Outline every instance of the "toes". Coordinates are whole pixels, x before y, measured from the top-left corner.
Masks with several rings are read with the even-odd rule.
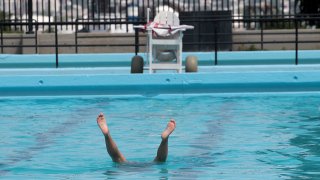
[[[176,124],[176,123],[174,119],[171,119],[169,123],[172,123],[174,126],[175,128]]]
[[[97,118],[98,119],[102,119],[104,117],[103,113],[100,113]]]

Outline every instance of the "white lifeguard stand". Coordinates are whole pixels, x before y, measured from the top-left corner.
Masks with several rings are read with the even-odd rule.
[[[183,31],[186,29],[180,29],[174,33],[172,27],[179,27],[180,21],[178,17],[172,12],[167,11],[163,11],[158,13],[154,19],[155,27],[147,29],[148,35],[148,52],[149,72],[152,73],[158,70],[175,70],[180,73],[182,72],[182,45]],[[162,30],[164,34],[160,34]]]
[[[180,21],[178,17],[174,12],[168,11],[161,11],[155,16],[154,21],[143,26],[135,26],[135,28],[143,29],[147,31],[147,64],[148,62],[146,69],[148,69],[149,73],[153,73],[157,70],[175,70],[179,73],[181,73],[183,68],[182,63],[182,45],[183,31],[194,28],[193,26],[185,25],[180,25]],[[141,56],[136,56],[132,59],[131,68],[131,73],[141,73],[141,64],[143,64],[143,60]],[[190,70],[189,72],[197,72],[197,58],[193,56],[187,57],[188,63],[186,61],[186,65],[194,66],[193,67],[185,68]],[[148,23],[149,21],[149,9],[147,15]],[[138,70],[134,71],[136,67]]]

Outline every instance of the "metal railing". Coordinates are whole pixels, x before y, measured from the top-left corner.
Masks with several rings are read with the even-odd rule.
[[[233,24],[233,28],[258,28],[256,21],[250,21],[253,19],[270,16],[280,18],[284,18],[287,16],[296,16],[300,15],[305,16],[313,12],[307,13],[301,11],[301,0],[0,0],[0,19],[15,22],[19,22],[23,19],[33,19],[39,22],[49,23],[40,25],[38,30],[49,32],[53,31],[54,25],[50,22],[65,22],[66,24],[57,26],[59,31],[76,31],[76,23],[71,23],[80,19],[95,20],[99,21],[101,20],[116,19],[119,21],[126,22],[126,26],[120,27],[128,30],[128,24],[137,21],[142,21],[146,16],[146,9],[151,8],[151,18],[159,11],[169,9],[176,12],[217,11],[231,11],[232,16],[236,19],[245,19],[244,23],[240,24]],[[19,30],[32,31],[30,24],[29,27],[30,28],[16,25],[10,28],[15,31]],[[99,30],[110,30],[109,26],[98,27]],[[316,0],[314,6],[320,6],[319,0]],[[278,22],[273,22],[274,27],[278,26]],[[88,29],[93,31],[96,29]]]
[[[301,22],[308,20],[319,20],[319,17],[293,17],[277,18],[269,17],[253,18],[249,20],[260,24],[259,33],[256,29],[255,33],[250,33],[251,35],[260,36],[260,40],[256,41],[244,41],[240,42],[232,41],[231,42],[225,41],[219,41],[219,37],[226,35],[235,36],[244,35],[250,31],[235,32],[227,33],[218,31],[218,25],[220,22],[239,23],[243,23],[243,20],[232,18],[202,18],[196,18],[196,22],[200,22],[217,24],[210,33],[202,33],[198,32],[197,36],[213,37],[211,41],[201,42],[203,41],[197,41],[186,43],[186,45],[204,45],[210,47],[210,52],[212,52],[214,56],[214,64],[218,66],[219,62],[218,55],[219,45],[224,44],[229,44],[233,45],[238,44],[260,44],[260,50],[264,50],[264,46],[267,44],[276,44],[281,43],[290,44],[294,44],[295,56],[295,65],[299,64],[299,45],[310,43],[320,43],[320,40],[309,40],[305,41],[298,39],[302,35],[312,35],[320,31],[300,33],[301,26]],[[85,20],[81,21],[80,20],[73,22],[54,22],[48,23],[33,21],[31,25],[35,28],[35,33],[22,38],[30,38],[35,40],[35,43],[30,45],[16,45],[4,44],[7,39],[4,35],[4,29],[8,26],[21,26],[30,25],[30,22],[16,22],[0,21],[0,39],[1,53],[4,53],[4,48],[13,48],[17,47],[26,48],[35,48],[35,52],[38,53],[38,48],[45,47],[53,48],[56,56],[56,67],[59,68],[59,49],[66,47],[75,47],[75,53],[78,53],[78,47],[95,47],[102,46],[106,47],[117,46],[121,46],[134,47],[136,55],[142,47],[147,45],[139,40],[139,32],[125,34],[124,36],[133,38],[136,40],[132,43],[116,44],[109,44],[105,43],[99,44],[80,44],[77,39],[96,38],[94,35],[89,37],[87,33],[80,34],[77,30],[74,34],[74,44],[63,44],[59,43],[61,34],[58,34],[58,27],[62,25],[68,25],[72,24],[76,27],[80,25],[90,26],[91,25],[108,25],[116,23],[121,24],[125,24],[130,22],[119,21],[121,22],[113,21],[115,22],[105,21],[87,21]],[[294,40],[276,41],[271,41],[265,40],[265,36],[270,35],[281,35],[281,32],[266,32],[265,25],[272,22],[291,23],[294,25],[291,33],[294,37]],[[38,26],[42,26],[45,25],[49,25],[54,27],[54,44],[38,44],[37,40],[38,36],[37,32]],[[147,23],[144,21],[135,23],[142,24]],[[190,23],[195,20],[189,20]],[[113,38],[117,38],[117,36],[113,36]],[[316,37],[320,37],[320,35]]]
[[[19,22],[13,23],[10,21],[4,20],[0,20],[0,45],[1,53],[4,53],[4,48],[6,47],[10,48],[11,47],[15,47],[18,45],[5,45],[4,42],[5,40],[12,39],[21,39],[21,37],[4,37],[4,33],[6,33],[7,29],[6,27],[17,26],[30,26],[30,24],[33,26],[35,26],[35,31],[31,34],[33,34],[33,36],[23,37],[23,39],[34,39],[34,45],[30,45],[29,47],[35,48],[35,53],[38,53],[38,28],[39,24],[36,20],[32,20],[31,23],[26,20],[23,19],[21,20],[26,22]],[[27,45],[23,46],[20,47],[27,47]],[[10,32],[12,33],[11,30]],[[8,29],[10,29],[9,27]]]

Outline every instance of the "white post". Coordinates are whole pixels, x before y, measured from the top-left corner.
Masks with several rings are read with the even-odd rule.
[[[151,9],[149,8],[147,8],[147,23],[149,23],[150,19],[150,15]]]

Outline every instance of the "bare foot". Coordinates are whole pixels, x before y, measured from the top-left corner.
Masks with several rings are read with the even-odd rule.
[[[100,113],[97,118],[97,123],[101,130],[104,135],[108,135],[109,132],[108,127],[106,123],[106,120],[103,113]]]
[[[168,138],[169,136],[174,130],[176,126],[175,120],[173,119],[171,119],[168,123],[167,127],[166,128],[162,133],[161,137],[163,140]]]

